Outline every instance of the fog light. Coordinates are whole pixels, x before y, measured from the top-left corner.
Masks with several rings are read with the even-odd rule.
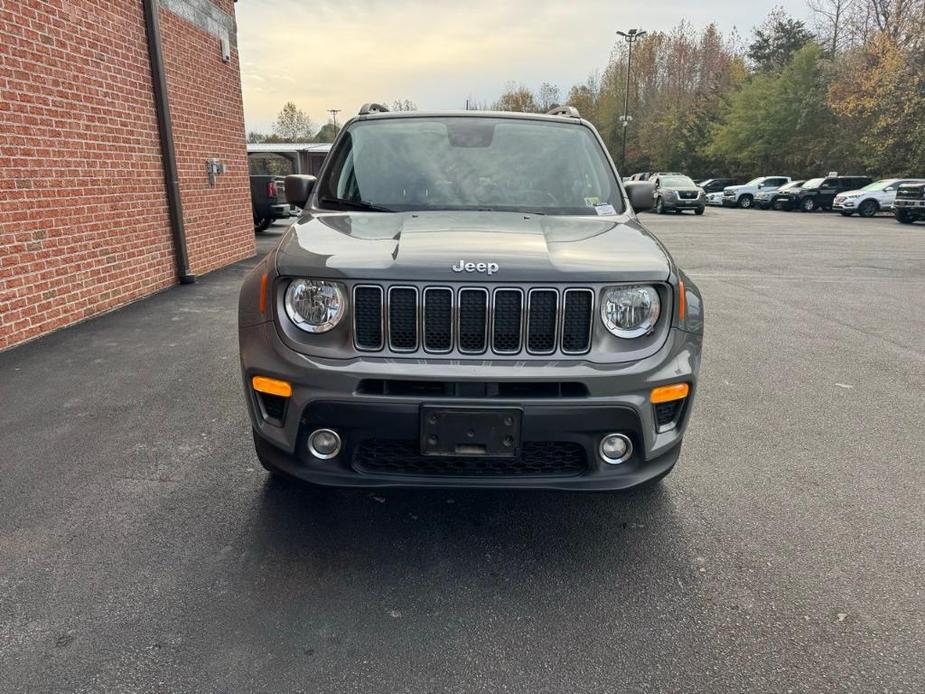
[[[335,431],[328,429],[320,429],[311,433],[308,438],[308,448],[311,455],[318,459],[327,460],[336,457],[341,449],[341,438]]]
[[[622,434],[610,434],[602,437],[599,447],[599,454],[604,462],[611,465],[618,465],[624,462],[631,456],[633,448],[632,444],[629,438]]]

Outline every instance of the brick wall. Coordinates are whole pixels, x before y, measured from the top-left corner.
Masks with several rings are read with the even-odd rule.
[[[119,306],[174,284],[175,270],[141,0],[0,0],[0,349]],[[254,254],[237,52],[233,49],[231,63],[222,63],[219,38],[161,8],[162,33],[192,271],[198,274]],[[209,157],[220,157],[230,170],[210,189],[204,164]],[[231,0],[216,0],[216,6],[233,13]]]

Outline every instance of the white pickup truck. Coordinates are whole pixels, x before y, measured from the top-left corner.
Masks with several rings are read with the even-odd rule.
[[[759,191],[765,192],[774,191],[791,181],[791,177],[781,176],[764,176],[753,179],[746,184],[726,187],[723,192],[723,206],[747,209],[752,207],[755,197]]]

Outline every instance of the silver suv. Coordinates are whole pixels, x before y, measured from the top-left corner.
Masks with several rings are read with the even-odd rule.
[[[271,471],[325,485],[521,487],[587,490],[620,489],[661,478],[675,466],[696,390],[703,329],[702,296],[655,237],[646,231],[632,209],[651,206],[653,190],[649,183],[623,185],[597,132],[570,107],[545,115],[498,113],[393,113],[369,104],[342,130],[319,177],[291,176],[285,181],[288,200],[305,211],[247,278],[240,293],[239,324],[241,366],[258,458]]]

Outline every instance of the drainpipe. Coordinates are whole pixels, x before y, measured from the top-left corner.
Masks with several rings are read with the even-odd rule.
[[[196,280],[196,276],[190,273],[187,246],[178,178],[176,154],[174,143],[161,43],[159,21],[159,0],[142,0],[143,4],[148,48],[152,77],[155,106],[164,171],[169,215],[177,268],[177,276],[180,284],[193,284]]]

